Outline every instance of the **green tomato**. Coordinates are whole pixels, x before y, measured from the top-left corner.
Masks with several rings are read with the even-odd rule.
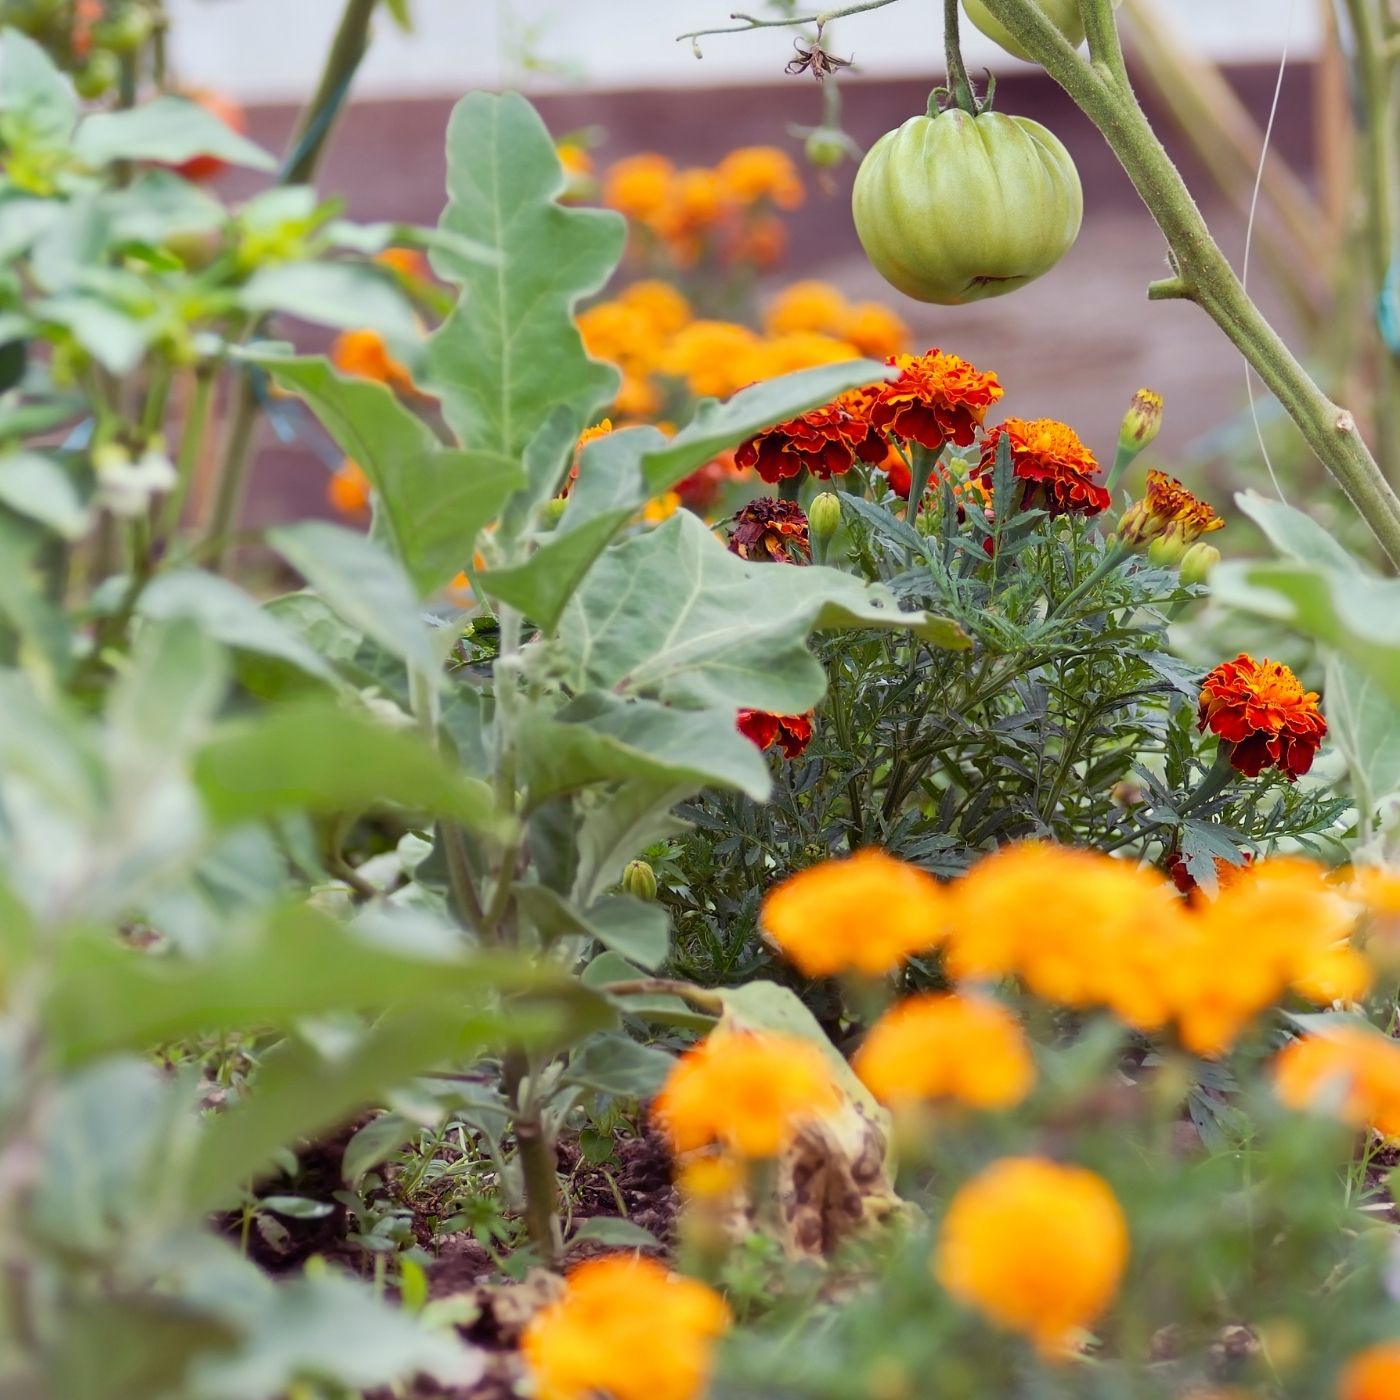
[[[988,112],[976,117],[955,107],[934,116],[915,116],[877,140],[855,175],[853,214],[857,234],[872,265],[890,284],[914,299],[944,305],[958,305],[1009,293],[1049,271],[1075,242],[1081,223],[1084,202],[1078,174],[1066,148],[1048,129],[1029,119]]]
[[[962,0],[964,12],[974,26],[1012,55],[1027,61],[1034,61],[1029,53],[1016,41],[999,20],[990,13],[984,0]],[[1077,48],[1085,40],[1085,30],[1081,16],[1078,0],[1034,0],[1035,4],[1041,9],[1071,45]],[[1123,0],[1114,0],[1115,9]]]

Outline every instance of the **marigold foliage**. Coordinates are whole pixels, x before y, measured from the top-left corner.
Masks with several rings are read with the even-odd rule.
[[[567,1276],[562,1297],[536,1314],[523,1332],[521,1350],[532,1377],[538,1400],[589,1400],[605,1394],[616,1400],[691,1400],[703,1394],[709,1379],[714,1341],[730,1326],[730,1313],[722,1298],[703,1283],[669,1273],[659,1262],[643,1257],[614,1255],[582,1263]]]
[[[1268,660],[1257,661],[1244,652],[1217,666],[1203,679],[1197,724],[1202,731],[1208,730],[1229,745],[1230,765],[1250,778],[1273,766],[1292,780],[1308,771],[1328,729],[1315,692],[1305,691],[1294,673],[1285,664]]]
[[[1027,1335],[1048,1358],[1062,1355],[1073,1348],[1079,1332],[1093,1323],[1113,1301],[1130,1249],[1126,1219],[1112,1191],[1100,1177],[1085,1169],[1033,1157],[1000,1159],[955,1193],[939,1233],[935,1262],[937,1279],[957,1300],[977,1310],[999,1327]]]

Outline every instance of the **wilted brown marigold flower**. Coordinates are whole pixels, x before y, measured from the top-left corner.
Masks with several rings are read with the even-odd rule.
[[[742,708],[738,713],[737,726],[742,734],[762,750],[767,750],[776,743],[786,758],[792,760],[801,756],[810,742],[813,732],[812,711],[797,715],[782,715]]]
[[[887,447],[864,413],[868,402],[861,391],[853,391],[803,415],[763,431],[739,446],[734,458],[739,469],[754,468],[762,480],[771,484],[797,476],[804,470],[823,481],[848,472],[856,459],[872,464],[883,461]]]
[[[891,432],[908,442],[916,442],[935,454],[950,442],[960,446],[971,446],[990,406],[1005,395],[995,373],[983,373],[959,357],[934,348],[919,356],[897,355],[887,362],[901,371],[898,378],[875,389],[869,414],[871,423],[880,432]]]
[[[761,496],[747,504],[736,513],[728,541],[729,550],[745,560],[790,563],[810,558],[809,522],[801,507],[795,502]]]
[[[1067,514],[1096,515],[1112,504],[1109,492],[1094,479],[1101,470],[1093,454],[1069,425],[1050,419],[1031,420],[1011,418],[991,430],[984,441],[981,460],[974,474],[987,485],[991,484],[999,443],[1004,435],[1011,443],[1013,476],[1026,483],[1024,508],[1042,508],[1052,516]]]
[[[1225,523],[1209,504],[1195,497],[1179,480],[1159,470],[1149,470],[1147,474],[1147,492],[1143,499],[1134,503],[1123,516],[1119,528],[1120,537],[1129,545],[1141,546],[1163,537],[1170,537],[1183,549],[1203,535],[1223,528]]]
[[[1229,764],[1247,777],[1256,777],[1268,767],[1276,767],[1292,781],[1308,771],[1328,728],[1318,706],[1318,693],[1305,690],[1288,666],[1266,659],[1259,661],[1242,652],[1233,660],[1220,663],[1203,680],[1198,713],[1198,728],[1210,731],[1230,746]]]

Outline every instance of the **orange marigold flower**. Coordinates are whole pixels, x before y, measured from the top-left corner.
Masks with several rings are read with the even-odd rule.
[[[655,525],[670,519],[682,506],[680,495],[674,491],[667,491],[647,502],[642,509],[641,516],[644,523]]]
[[[663,338],[673,336],[690,322],[692,314],[690,304],[682,293],[671,284],[657,279],[644,279],[633,283],[623,290],[616,299],[617,303],[642,316],[652,337]]]
[[[1306,691],[1288,666],[1266,659],[1259,661],[1242,652],[1234,660],[1218,664],[1203,680],[1198,713],[1198,728],[1209,730],[1229,746],[1229,764],[1244,776],[1253,777],[1274,766],[1291,781],[1308,772],[1328,728],[1319,708],[1317,692]]]
[[[726,208],[727,192],[716,172],[705,168],[688,168],[678,172],[672,181],[669,200],[660,215],[660,227],[664,236],[674,236],[707,229],[720,219]]]
[[[593,174],[593,162],[588,149],[577,141],[563,141],[556,148],[556,154],[566,175],[574,179],[585,179]]]
[[[775,216],[764,216],[745,221],[722,249],[726,261],[731,264],[746,264],[762,269],[774,267],[781,261],[787,250],[788,236],[784,223]]]
[[[604,204],[641,223],[654,224],[662,214],[670,198],[676,169],[669,160],[657,154],[643,153],[620,160],[610,167],[604,180],[602,196]]]
[[[1369,1028],[1343,1025],[1324,1035],[1309,1035],[1292,1042],[1274,1059],[1274,1089],[1281,1102],[1296,1110],[1323,1110],[1351,1125],[1368,1127],[1387,1139],[1400,1139],[1400,1043]]]
[[[765,199],[783,209],[794,209],[804,201],[805,189],[795,164],[786,153],[772,146],[753,146],[735,149],[722,159],[717,169],[718,176],[731,198],[740,203],[751,204]]]
[[[533,1379],[536,1400],[590,1400],[605,1394],[615,1400],[698,1400],[708,1387],[714,1343],[730,1326],[730,1313],[722,1298],[703,1283],[672,1274],[656,1260],[632,1255],[613,1254],[577,1265],[567,1276],[562,1297],[533,1316],[521,1336],[521,1352]]]
[[[357,522],[368,520],[371,496],[371,485],[367,476],[357,463],[346,458],[330,477],[327,487],[327,498],[337,512]]]
[[[728,544],[730,551],[745,559],[789,563],[810,558],[809,524],[804,511],[796,502],[765,497],[760,497],[748,503],[736,513],[729,535]]]
[[[686,1202],[716,1203],[731,1200],[744,1188],[746,1175],[743,1162],[723,1153],[706,1153],[692,1156],[678,1166],[675,1175],[675,1187]]]
[[[1400,1342],[1386,1342],[1371,1347],[1353,1356],[1343,1369],[1338,1380],[1337,1400],[1394,1400],[1400,1393]]]
[[[331,350],[332,364],[343,374],[375,380],[403,394],[417,391],[408,369],[392,357],[384,339],[378,332],[368,329],[345,331],[336,337]]]
[[[945,1099],[980,1109],[1005,1109],[1019,1103],[1031,1089],[1036,1073],[1029,1048],[1016,1018],[997,1002],[977,997],[927,993],[900,1001],[875,1023],[854,1058],[853,1069],[870,1090],[883,1104]]]
[[[421,249],[395,246],[386,248],[374,255],[373,261],[404,277],[419,281],[428,280],[431,276],[431,270],[427,257]]]
[[[857,349],[847,342],[814,331],[788,333],[758,342],[745,367],[749,381],[758,381],[817,366],[844,362],[860,358]]]
[[[659,359],[661,372],[682,378],[695,396],[724,398],[753,381],[747,373],[749,358],[759,343],[758,335],[746,327],[735,323],[709,320],[696,320],[687,325],[676,335]]]
[[[1093,454],[1068,425],[1050,419],[1028,420],[1011,418],[991,430],[985,439],[977,475],[990,485],[1000,441],[1004,435],[1011,443],[1013,475],[1026,484],[1023,500],[1024,508],[1042,508],[1052,516],[1066,514],[1096,515],[1112,504],[1109,492],[1093,479],[1101,470]]]
[[[610,435],[613,431],[613,424],[610,418],[604,418],[597,423],[584,429],[577,440],[576,450],[581,451],[588,443]]]
[[[876,302],[862,302],[851,308],[834,330],[841,338],[853,344],[862,355],[874,359],[889,360],[903,353],[910,337],[910,332],[905,322],[892,310]]]
[[[1126,1266],[1130,1241],[1123,1211],[1108,1184],[1089,1170],[1040,1158],[999,1159],[955,1193],[939,1233],[934,1269],[941,1284],[956,1300],[976,1309],[998,1326],[1027,1335],[1048,1359],[1072,1351],[1079,1332],[1093,1323],[1112,1302]]]
[[[920,356],[896,355],[887,362],[901,371],[896,380],[878,386],[870,412],[871,422],[879,432],[891,432],[908,442],[917,442],[935,454],[950,442],[960,446],[971,446],[989,408],[1005,394],[994,373],[982,373],[965,360],[934,348]]]
[[[793,760],[801,756],[809,745],[813,732],[812,711],[795,715],[783,715],[749,709],[740,709],[736,722],[740,732],[761,750],[767,750],[776,743],[786,759]]]
[[[780,1156],[803,1126],[839,1106],[840,1096],[822,1052],[812,1042],[793,1035],[742,1030],[722,1025],[677,1060],[652,1106],[652,1116],[676,1155],[716,1144],[743,1158],[760,1159]]]
[[[790,877],[766,895],[760,917],[761,927],[788,958],[809,978],[850,971],[877,978],[894,970],[912,955],[933,950],[944,938],[948,903],[942,888],[934,877],[873,847],[845,859],[824,862]]]
[[[849,307],[841,292],[829,283],[813,279],[794,283],[786,288],[772,301],[764,315],[764,328],[770,335],[785,335],[797,332],[813,332],[821,334],[839,335],[839,327],[848,319]]]
[[[734,459],[740,468],[754,468],[762,480],[771,484],[806,473],[823,480],[848,472],[857,458],[871,465],[885,460],[887,445],[864,415],[866,398],[856,390],[799,417],[777,425],[747,440],[738,448]]]
[[[1146,496],[1132,505],[1120,520],[1119,534],[1125,543],[1138,548],[1160,538],[1169,538],[1183,550],[1202,535],[1223,528],[1225,523],[1209,504],[1195,497],[1179,480],[1159,470],[1148,470]]]

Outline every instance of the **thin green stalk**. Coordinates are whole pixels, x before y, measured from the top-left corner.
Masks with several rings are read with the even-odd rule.
[[[178,530],[206,440],[213,388],[216,376],[213,365],[202,364],[195,369],[193,393],[183,426],[177,461],[177,485],[165,501],[157,533],[159,542],[167,541]]]
[[[1400,568],[1400,503],[1359,433],[1353,416],[1325,395],[1252,302],[1214,238],[1184,182],[1144,114],[1125,76],[1118,77],[1121,52],[1116,33],[1099,32],[1100,55],[1088,62],[1081,58],[1032,0],[987,0],[988,9],[1072,98],[1104,135],[1169,243],[1176,275],[1148,288],[1152,299],[1179,298],[1195,301],[1216,322],[1282,404],[1312,448],[1365,519],[1392,563]]]
[[[978,115],[979,107],[961,54],[959,0],[944,0],[945,53],[949,88],[956,106],[974,117]],[[936,115],[930,98],[930,115]]]

